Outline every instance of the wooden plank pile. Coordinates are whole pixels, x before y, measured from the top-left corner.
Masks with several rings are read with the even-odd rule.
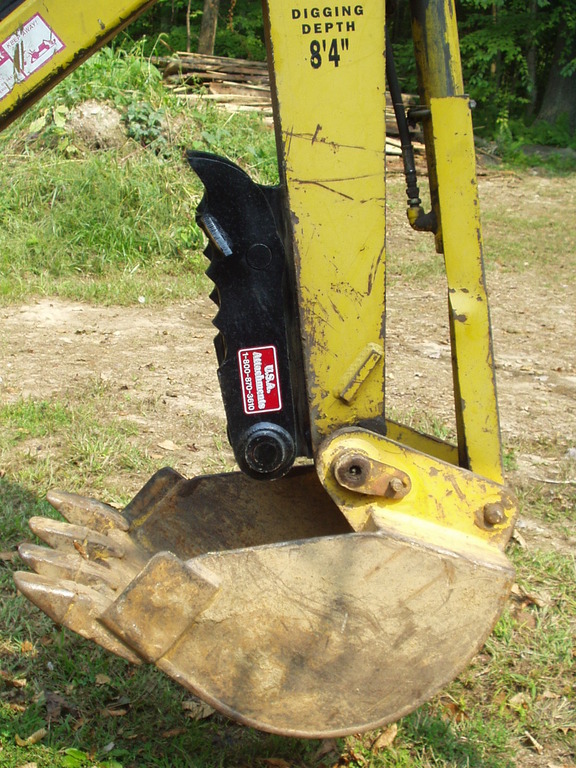
[[[261,113],[265,122],[271,125],[273,121],[269,75],[266,63],[239,59],[184,52],[178,52],[172,57],[153,57],[152,61],[163,73],[164,80],[175,96],[193,102],[205,101],[215,103],[230,112],[252,111]],[[400,155],[401,151],[393,108],[387,93],[386,123],[387,127],[387,154]],[[406,107],[416,102],[417,97],[403,94],[403,101]],[[421,154],[424,150],[417,133],[414,137],[415,151]]]
[[[163,71],[164,81],[176,96],[192,101],[210,101],[220,104],[229,111],[258,111],[271,120],[272,112],[269,75],[266,63],[192,53],[178,52],[174,58],[153,58],[152,62]]]

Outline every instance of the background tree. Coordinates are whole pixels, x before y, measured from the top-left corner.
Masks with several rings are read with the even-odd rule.
[[[217,55],[259,60],[266,59],[261,4],[259,0],[159,0],[151,9],[130,26],[127,34],[128,41],[141,40],[145,54],[173,52],[187,50],[213,53]]]
[[[558,143],[576,146],[576,0],[456,0],[465,83],[467,90],[477,103],[475,122],[476,130],[490,138],[524,138],[530,143]],[[265,59],[264,35],[260,0],[158,0],[155,6],[129,29],[132,37],[146,36],[144,47],[146,54],[158,49],[158,34],[164,47],[173,52],[185,49],[220,55],[259,60]],[[405,0],[391,8],[392,39],[402,86],[405,92],[416,93],[410,18],[410,4]]]
[[[219,0],[204,0],[202,16],[198,44],[198,53],[213,55],[214,51],[216,38],[218,20],[219,6]]]
[[[529,124],[536,114],[540,123],[565,126],[572,135],[576,129],[576,4],[570,0],[460,0],[458,7],[464,70],[467,87],[479,104],[482,117],[489,131],[507,128],[510,120],[526,119]]]
[[[537,120],[553,124],[563,120],[571,133],[576,133],[576,4],[560,0],[549,16],[544,46],[548,50],[552,50],[552,55],[549,63]]]

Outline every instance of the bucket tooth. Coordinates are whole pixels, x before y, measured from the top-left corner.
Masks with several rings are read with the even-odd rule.
[[[16,572],[14,578],[18,590],[56,623],[67,627],[87,639],[94,641],[106,649],[133,663],[139,663],[143,660],[131,649],[124,644],[101,624],[98,618],[108,607],[111,595],[107,595],[78,583],[65,580],[54,580],[27,572]]]
[[[40,539],[53,548],[75,551],[83,557],[92,559],[121,558],[125,555],[125,549],[121,542],[115,541],[110,537],[97,531],[92,530],[86,526],[70,524],[48,518],[34,517],[29,520],[30,528]]]
[[[122,514],[112,507],[97,500],[83,497],[77,494],[54,490],[47,493],[47,501],[71,523],[88,527],[96,531],[104,533],[111,529],[128,530],[128,523]]]
[[[33,544],[21,544],[18,550],[22,560],[39,575],[52,579],[66,579],[72,581],[94,586],[104,584],[112,590],[116,590],[124,588],[134,576],[134,570],[123,563],[118,563],[115,568],[110,568],[106,561],[94,562],[87,560],[76,552],[55,550]]]

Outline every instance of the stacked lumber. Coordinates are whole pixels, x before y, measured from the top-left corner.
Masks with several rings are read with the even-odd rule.
[[[272,124],[272,111],[269,75],[266,62],[261,62],[193,53],[178,52],[172,57],[156,57],[151,60],[163,73],[164,80],[175,96],[193,102],[213,102],[230,112],[247,111],[256,111],[262,114],[265,122]],[[387,93],[386,119],[387,131],[387,154],[401,155],[400,142],[394,138],[398,133],[392,104]],[[403,94],[403,102],[406,107],[417,102],[417,97]],[[415,151],[424,151],[415,135]]]
[[[267,63],[192,53],[178,52],[174,58],[156,58],[151,60],[162,71],[166,84],[176,96],[192,101],[202,100],[218,103],[230,111],[258,111],[271,118],[272,113],[269,77]]]

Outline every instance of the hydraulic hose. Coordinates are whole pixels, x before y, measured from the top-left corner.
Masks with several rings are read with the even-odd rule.
[[[436,221],[433,212],[426,214],[422,208],[419,189],[412,142],[407,118],[402,100],[402,95],[397,73],[388,29],[386,29],[386,75],[400,138],[408,204],[407,216],[412,227],[417,230],[434,232],[436,228]]]

